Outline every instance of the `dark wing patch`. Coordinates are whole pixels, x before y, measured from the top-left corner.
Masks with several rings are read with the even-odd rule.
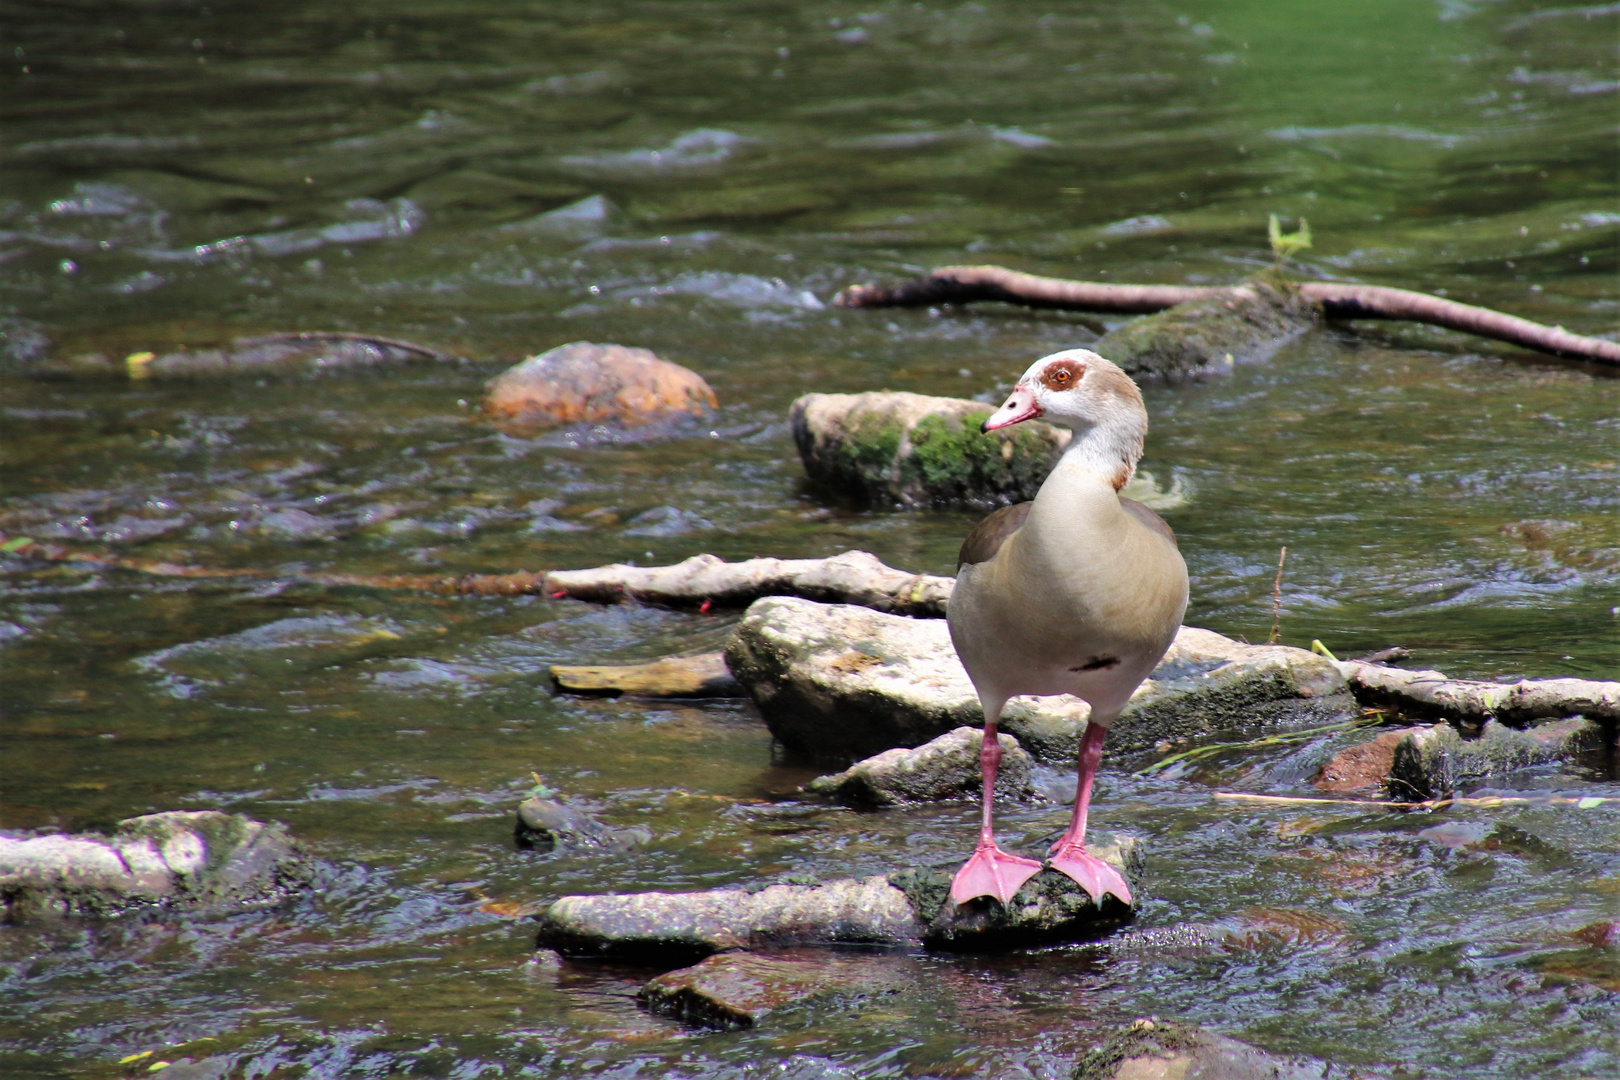
[[[978,523],[965,539],[959,554],[958,567],[985,562],[993,558],[1004,542],[1023,525],[1029,514],[1033,502],[1024,502],[996,510]]]
[[[1142,503],[1129,498],[1121,497],[1119,501],[1123,509],[1149,528],[1163,536],[1175,546],[1176,540],[1173,531],[1167,523],[1154,512]]]

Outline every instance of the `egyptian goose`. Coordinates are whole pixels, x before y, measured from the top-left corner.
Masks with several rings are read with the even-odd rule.
[[[1043,863],[1001,851],[992,833],[992,798],[1000,751],[995,729],[1007,700],[1015,695],[1075,695],[1092,707],[1080,746],[1077,790],[1072,822],[1044,864],[1073,878],[1098,904],[1109,891],[1129,904],[1130,890],[1115,869],[1085,852],[1084,841],[1091,790],[1107,728],[1165,653],[1177,632],[1188,598],[1187,572],[1170,528],[1146,506],[1119,495],[1142,454],[1148,419],[1139,389],[1120,368],[1093,352],[1074,348],[1039,359],[1019,379],[1006,402],[981,425],[985,433],[1036,418],[1072,429],[1073,437],[1033,501],[999,509],[974,528],[963,544],[947,618],[953,644],[980,697],[985,719],[981,831],[976,850],[953,880],[951,897],[959,904],[986,894],[1006,903]]]

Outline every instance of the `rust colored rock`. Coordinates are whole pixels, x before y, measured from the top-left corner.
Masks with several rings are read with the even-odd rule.
[[[1420,729],[1408,727],[1384,732],[1373,739],[1344,749],[1321,767],[1312,783],[1319,789],[1326,791],[1351,791],[1381,788],[1393,763],[1396,745],[1408,734]]]
[[[717,407],[717,398],[702,377],[683,367],[660,359],[647,349],[575,341],[519,363],[487,383],[483,409],[490,418],[522,427],[537,428],[576,423],[615,422],[632,426],[681,415],[701,415]]]

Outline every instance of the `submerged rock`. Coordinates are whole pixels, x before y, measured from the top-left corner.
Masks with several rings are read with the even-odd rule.
[[[950,643],[945,622],[892,616],[857,606],[821,604],[792,597],[766,597],[750,606],[726,647],[727,665],[755,700],[772,734],[792,751],[820,760],[862,758],[896,747],[916,747],[960,726],[979,727],[983,719],[977,696]],[[1111,749],[1140,750],[1224,731],[1313,722],[1350,711],[1343,678],[1331,661],[1297,648],[1245,645],[1206,630],[1183,627],[1164,658],[1109,731]],[[1090,710],[1087,704],[1073,697],[1019,697],[1008,704],[1001,726],[1038,759],[1071,763]]]
[[[718,406],[716,396],[701,376],[681,366],[660,359],[643,348],[573,342],[527,359],[488,382],[482,410],[493,419],[528,428],[607,421],[632,425],[683,415],[703,415]]]
[[[898,973],[882,969],[868,957],[841,956],[818,953],[813,956],[732,952],[709,956],[695,965],[660,975],[643,986],[636,996],[649,1011],[700,1026],[724,1029],[752,1028],[773,1013],[814,1000],[837,999],[846,1006],[894,985]]]
[[[912,868],[886,876],[686,893],[648,893],[561,897],[539,916],[538,945],[571,956],[586,956],[640,962],[692,960],[718,952],[812,946],[926,946],[954,950],[1003,949],[1094,938],[1130,919],[1134,909],[1108,894],[1100,907],[1067,877],[1048,870],[1033,876],[1006,907],[987,897],[959,907],[947,898],[953,868]],[[1095,833],[1088,850],[1120,871],[1140,903],[1143,859],[1135,840]]]
[[[983,743],[983,729],[963,726],[913,749],[895,748],[862,760],[840,773],[820,777],[806,786],[805,791],[851,806],[873,808],[978,796],[981,784],[980,754]],[[1004,752],[995,783],[998,798],[1027,798],[1033,794],[1031,758],[1012,736],[1002,733],[997,736]]]
[[[558,846],[571,847],[592,847],[621,850],[644,845],[652,839],[651,831],[645,828],[615,829],[596,820],[583,812],[549,799],[534,797],[523,802],[518,808],[515,838],[519,846],[548,851]]]
[[[1353,745],[1340,751],[1319,769],[1312,782],[1318,789],[1326,791],[1354,791],[1383,788],[1394,760],[1395,748],[1407,735],[1425,729],[1408,727],[1382,732],[1371,740]]]
[[[144,349],[120,354],[100,352],[75,353],[35,368],[34,375],[44,378],[190,379],[223,376],[257,376],[338,372],[426,362],[449,362],[452,358],[433,349],[408,342],[356,333],[305,332],[234,338],[228,345],[201,349],[177,348],[162,352]]]
[[[1075,1064],[1070,1080],[1322,1080],[1331,1074],[1326,1063],[1303,1057],[1280,1058],[1243,1043],[1191,1025],[1143,1018],[1115,1033]]]
[[[1322,306],[1301,293],[1298,288],[1278,278],[1260,276],[1216,296],[1189,302],[1129,322],[1099,339],[1091,348],[1133,376],[1151,375],[1171,378],[1196,372],[1228,370],[1236,360],[1263,358],[1291,339],[1323,324]]]
[[[0,836],[0,893],[8,922],[41,916],[103,916],[136,909],[237,910],[274,905],[311,886],[315,871],[282,827],[216,811],[173,811],[121,820],[112,836],[89,835]]]
[[[793,434],[807,474],[813,483],[855,501],[921,506],[963,506],[989,508],[1032,499],[1071,436],[1068,430],[1033,421],[986,435],[979,428],[994,409],[974,401],[895,392],[856,394],[808,394],[795,401],[789,411]]]
[[[571,693],[610,696],[671,697],[682,698],[733,697],[742,695],[743,689],[726,667],[723,653],[715,652],[686,657],[670,657],[646,664],[626,666],[554,666],[549,670],[554,683],[559,690]]]
[[[1520,732],[1491,719],[1485,723],[1477,738],[1466,739],[1451,724],[1443,723],[1409,732],[1396,744],[1386,786],[1394,796],[1427,799],[1448,795],[1525,768],[1560,762],[1603,745],[1604,732],[1600,724],[1581,717],[1541,724]]]

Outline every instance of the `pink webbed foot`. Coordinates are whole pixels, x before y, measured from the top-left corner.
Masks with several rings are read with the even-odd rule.
[[[1006,853],[993,843],[980,843],[971,857],[958,871],[953,881],[950,894],[952,901],[959,905],[979,896],[993,896],[1005,906],[1027,880],[1042,869],[1042,862]]]
[[[1083,845],[1075,843],[1066,837],[1053,844],[1046,866],[1065,874],[1080,886],[1099,906],[1105,893],[1111,893],[1128,905],[1132,902],[1132,894],[1122,876],[1109,864],[1086,853]]]

